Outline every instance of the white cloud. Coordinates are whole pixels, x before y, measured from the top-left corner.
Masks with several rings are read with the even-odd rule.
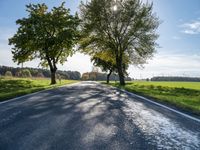
[[[92,67],[92,63],[90,61],[90,57],[86,55],[78,53],[76,53],[76,54],[69,58],[67,62],[63,65],[59,65],[58,68],[62,70],[67,70],[78,71],[82,73],[91,71]]]
[[[11,28],[1,27],[0,30],[0,40],[6,40],[6,42],[9,38],[13,36],[16,31],[16,30]]]
[[[158,54],[151,60],[150,60],[148,64],[146,64],[144,69],[139,69],[131,65],[128,71],[130,76],[134,78],[150,78],[153,76],[164,76],[162,75],[169,76],[199,76],[200,78],[200,53],[195,55],[191,55],[183,54],[185,55],[171,54]],[[69,70],[78,71],[82,73],[86,72],[91,71],[92,65],[90,61],[90,57],[79,53],[77,53],[68,59],[68,61],[63,65],[58,65],[58,69],[61,70]],[[15,67],[18,65],[12,61],[12,55],[10,50],[0,50],[0,65],[14,66]],[[35,60],[33,61],[24,63],[24,66],[31,67],[38,67],[39,60]]]
[[[191,55],[184,54],[186,55],[168,54],[162,54],[158,53],[152,60],[150,60],[143,70],[138,69],[132,66],[129,68],[128,73],[129,71],[131,77],[138,78],[149,78],[153,76],[164,75],[184,75],[182,74],[189,76],[200,76],[200,53],[196,55]],[[74,70],[78,71],[82,73],[86,72],[91,71],[92,65],[90,61],[90,57],[79,53],[78,53],[68,59],[68,61],[63,65],[58,65],[58,69],[63,70]],[[0,30],[0,65],[4,65],[16,67],[18,65],[12,61],[11,46],[8,46],[8,38],[12,36],[14,32],[13,30],[7,30],[3,29],[5,30]],[[40,60],[35,60],[30,62],[24,63],[24,66],[31,67],[38,67],[39,61]],[[197,28],[197,24],[192,25],[194,26],[190,25],[191,29]],[[174,35],[173,39],[180,39],[180,37]]]
[[[150,78],[153,76],[199,76],[200,78],[200,70],[199,72],[200,66],[200,54],[194,55],[189,55],[167,54],[161,55],[163,54],[159,54],[155,56],[153,60],[149,61],[149,62],[145,67],[143,70],[136,68],[132,66],[129,69],[130,76],[134,77],[135,78]]]
[[[62,65],[58,65],[58,69],[61,70],[67,70],[78,71],[82,73],[91,71],[92,66],[92,62],[91,64],[89,56],[84,55],[79,53],[78,53],[70,57],[69,57],[67,62]],[[0,50],[0,65],[3,65],[17,67],[18,65],[12,61],[12,57],[11,50]],[[39,62],[39,60],[35,60],[28,62],[26,62],[22,65],[25,67],[29,67],[38,68]]]
[[[15,64],[12,60],[11,46],[8,45],[8,39],[13,36],[16,31],[15,29],[5,28],[0,28],[0,65],[3,65],[16,67],[18,66],[16,62]],[[70,57],[69,57],[67,62],[62,65],[58,65],[58,68],[61,70],[69,70],[80,71],[81,73],[91,71],[92,66],[89,56],[84,55],[79,53],[78,53]],[[23,64],[24,66],[37,68],[39,64],[39,59],[38,61],[37,59],[30,62],[27,62]]]
[[[184,29],[183,30],[182,32],[186,34],[192,34],[190,35],[200,34],[200,20],[197,20],[189,23],[185,23],[182,25],[180,26]]]
[[[6,59],[7,55],[9,58],[11,55],[11,46],[8,45],[8,39],[12,37],[14,35],[15,31],[16,30],[4,27],[2,28],[1,26],[0,31],[0,64],[1,66],[1,61],[7,61]]]

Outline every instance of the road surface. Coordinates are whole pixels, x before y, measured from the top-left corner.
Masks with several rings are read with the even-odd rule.
[[[161,107],[140,99],[135,98],[123,92],[113,88],[93,82],[82,82],[71,86],[58,88],[19,98],[18,100],[13,100],[0,104],[0,150],[77,150],[81,149],[86,150],[120,150],[149,149],[185,149],[200,150],[200,123]]]

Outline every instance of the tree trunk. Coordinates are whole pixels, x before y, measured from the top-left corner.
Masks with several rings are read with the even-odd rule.
[[[111,69],[108,75],[107,73],[107,84],[109,84],[110,75],[112,74],[112,70]]]
[[[123,69],[120,65],[118,68],[118,72],[120,83],[120,85],[124,86],[125,85],[125,81],[124,76]]]
[[[123,63],[122,58],[122,54],[116,56],[117,69],[120,83],[120,85],[124,86],[125,85],[125,81],[124,76],[123,66],[122,61]]]
[[[55,60],[51,61],[51,59],[47,56],[46,56],[48,64],[50,69],[51,75],[51,85],[56,84],[56,73],[57,69],[56,65]]]
[[[56,70],[52,70],[54,71],[51,71],[51,85],[56,84]]]

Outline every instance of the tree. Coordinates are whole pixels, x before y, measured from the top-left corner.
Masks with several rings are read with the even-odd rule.
[[[94,65],[100,67],[104,72],[108,72],[106,82],[107,80],[107,84],[109,83],[109,79],[111,74],[117,72],[117,66],[116,62],[115,57],[110,57],[114,54],[111,53],[113,52],[108,50],[107,51],[99,52],[94,54],[91,59],[92,60]],[[127,56],[125,55],[124,54],[123,65],[123,70],[125,75],[127,75],[126,69],[127,70],[128,68],[129,60]]]
[[[80,21],[77,16],[70,15],[70,10],[65,8],[63,2],[62,5],[58,7],[54,7],[51,11],[48,11],[48,7],[44,4],[36,4],[38,5],[31,4],[26,6],[29,14],[27,18],[23,18],[16,21],[19,26],[17,33],[13,37],[9,39],[9,44],[14,46],[12,52],[13,56],[13,60],[16,62],[21,63],[32,60],[36,58],[39,58],[41,62],[39,63],[44,67],[49,67],[51,72],[51,84],[56,84],[56,79],[55,77],[57,69],[57,64],[59,63],[63,64],[66,60],[66,58],[74,53],[74,48],[73,48],[76,43],[78,39],[78,26]]]
[[[21,72],[22,77],[27,77],[28,78],[32,77],[31,73],[30,73],[29,69],[22,69]]]
[[[107,74],[107,81],[106,79],[107,83],[108,84],[109,84],[109,80],[111,73],[112,75],[113,69],[112,64],[108,63],[110,62],[104,61],[103,59],[96,57],[94,57],[90,59],[93,61],[93,62],[95,66],[99,66],[102,70],[102,71],[106,72],[110,72]]]
[[[89,80],[89,73],[83,73],[82,78],[82,80]]]
[[[6,71],[5,74],[5,76],[10,77],[12,77],[12,72],[10,71]]]
[[[124,61],[124,56],[128,56],[129,64],[140,65],[146,63],[146,60],[152,57],[154,52],[157,45],[156,40],[158,37],[156,30],[159,24],[159,20],[157,16],[152,12],[153,4],[144,3],[140,0],[92,0],[89,2],[81,3],[80,8],[81,13],[80,14],[82,21],[82,38],[80,42],[80,48],[87,52],[92,50],[94,52],[104,51],[111,50],[113,55],[109,56],[115,58],[116,62],[117,70],[119,77],[121,85],[125,85],[125,74],[126,70],[123,69]]]
[[[103,72],[108,72],[107,77],[107,84],[109,83],[109,79],[111,74],[113,73],[111,72],[114,72],[116,68],[116,64],[114,59],[111,57],[110,56],[111,51],[104,51],[106,52],[102,52],[96,53],[93,57],[92,55],[91,61],[93,61],[94,66],[96,66],[100,67]]]

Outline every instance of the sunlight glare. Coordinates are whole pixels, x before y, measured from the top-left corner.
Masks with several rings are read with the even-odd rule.
[[[117,5],[114,5],[113,10],[116,11],[117,11]]]

